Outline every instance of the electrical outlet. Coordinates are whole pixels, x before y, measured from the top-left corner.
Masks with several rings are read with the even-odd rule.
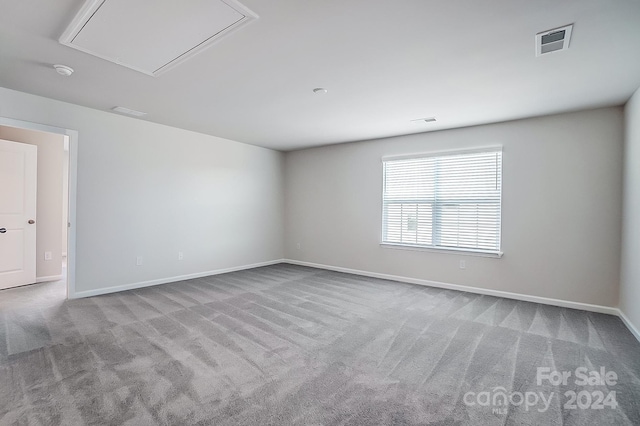
[[[459,268],[462,269],[466,269],[466,261],[464,260],[460,260],[459,263]]]
[[[184,259],[184,255],[182,251],[179,251],[178,254],[178,260],[182,260]]]
[[[141,266],[143,263],[143,258],[142,256],[138,256],[136,259],[136,264],[137,266]]]
[[[296,247],[299,251],[301,248],[301,244],[299,242],[296,244]]]
[[[49,261],[52,260],[52,252],[48,251],[44,253],[44,259],[45,261]]]

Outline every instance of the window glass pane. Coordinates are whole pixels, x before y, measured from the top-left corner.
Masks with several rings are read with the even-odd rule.
[[[412,244],[416,244],[417,226],[417,204],[402,204],[402,242]]]
[[[499,197],[500,193],[499,183],[497,181],[497,171],[499,163],[496,159],[496,154],[485,154],[487,153],[468,156],[444,157],[438,159],[437,181],[438,185],[437,190],[437,195],[440,200],[471,199],[475,199],[491,197]]]
[[[384,240],[388,242],[397,243],[402,242],[402,223],[401,204],[392,204],[385,207]]]
[[[418,206],[417,238],[416,243],[420,245],[432,245],[432,204],[422,204]]]
[[[391,163],[386,163],[385,174],[385,199],[392,200],[423,199],[433,199],[434,191],[435,158],[428,159],[410,160],[404,160]]]

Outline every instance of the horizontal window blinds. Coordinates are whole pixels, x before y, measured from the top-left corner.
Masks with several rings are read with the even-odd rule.
[[[469,153],[451,153],[427,157],[384,161],[383,222],[383,243],[432,248],[444,248],[496,253],[500,252],[502,161],[501,149]]]

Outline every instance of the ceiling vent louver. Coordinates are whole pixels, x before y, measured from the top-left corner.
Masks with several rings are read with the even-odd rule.
[[[412,123],[416,123],[420,124],[433,122],[437,121],[435,117],[429,117],[427,118],[423,118],[411,120]]]
[[[140,117],[141,117],[148,114],[147,113],[131,109],[125,107],[117,106],[118,107],[113,107],[112,110],[116,112],[133,116]]]
[[[60,43],[81,51],[152,76],[156,76],[200,52],[222,37],[257,18],[255,14],[235,0],[202,0],[185,2],[172,0],[87,0],[59,39]]]
[[[535,36],[536,45],[536,56],[540,56],[545,54],[564,50],[568,49],[572,31],[573,24],[539,33]]]

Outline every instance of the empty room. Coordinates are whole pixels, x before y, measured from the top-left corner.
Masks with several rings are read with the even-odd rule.
[[[340,1],[170,0],[0,0],[0,425],[640,425],[640,0]]]

